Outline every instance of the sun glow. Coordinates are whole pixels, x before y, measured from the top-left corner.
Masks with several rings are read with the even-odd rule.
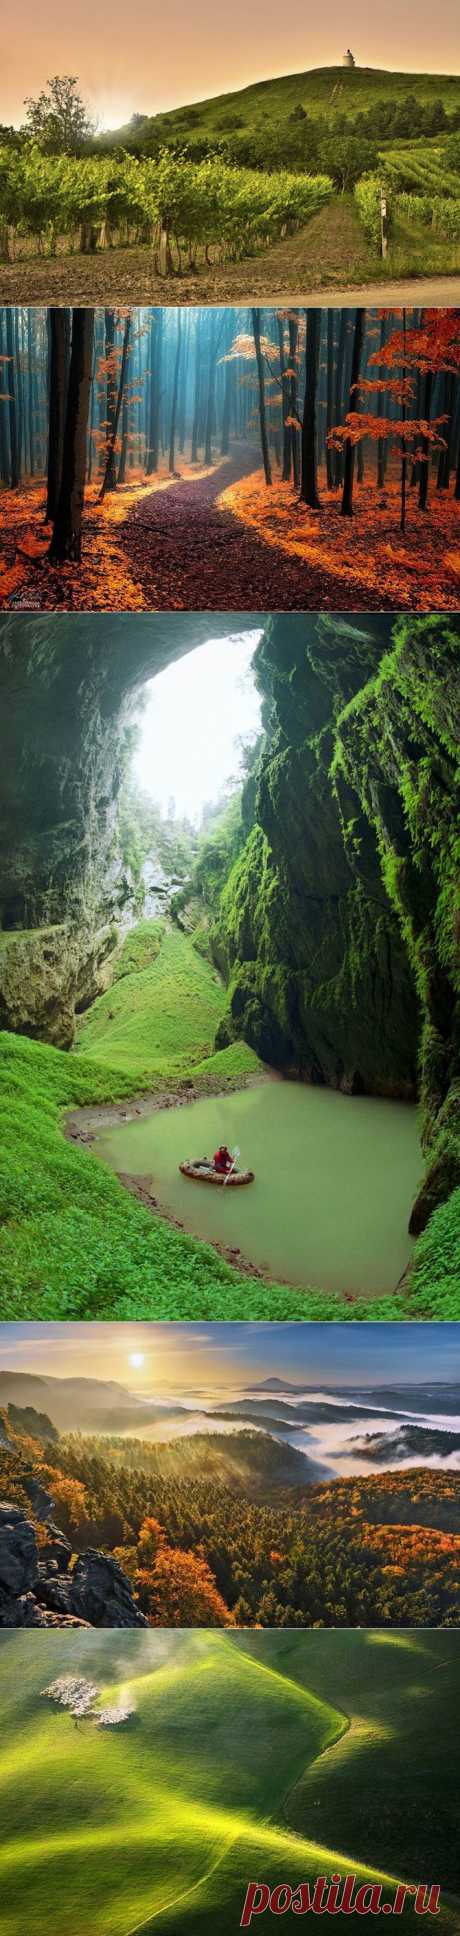
[[[135,1369],[139,1369],[145,1364],[145,1358],[144,1353],[134,1352],[129,1355],[129,1364]]]
[[[128,104],[120,98],[98,100],[95,107],[94,118],[96,122],[98,132],[103,133],[123,128],[129,125],[133,112],[132,104]]]

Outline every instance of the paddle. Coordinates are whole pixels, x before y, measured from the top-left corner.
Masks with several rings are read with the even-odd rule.
[[[225,1187],[235,1167],[236,1162],[240,1155],[240,1150],[238,1146],[235,1146],[231,1153],[233,1158],[230,1168],[226,1173],[225,1177],[224,1186]]]

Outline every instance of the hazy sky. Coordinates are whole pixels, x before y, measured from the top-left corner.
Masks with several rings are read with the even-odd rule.
[[[460,1327],[454,1324],[398,1325],[375,1324],[345,1325],[241,1324],[231,1323],[206,1324],[154,1323],[123,1324],[0,1324],[0,1368],[59,1377],[80,1376],[114,1380],[141,1393],[192,1391],[211,1386],[234,1388],[275,1376],[320,1387],[460,1379]]]
[[[367,0],[350,0],[346,10],[334,0],[324,13],[307,7],[304,0],[291,0],[288,17],[276,0],[235,0],[231,8],[216,8],[213,0],[169,0],[168,6],[137,0],[128,12],[121,0],[80,0],[79,9],[63,7],[62,0],[47,0],[40,8],[31,0],[5,0],[2,19],[2,69],[0,93],[0,119],[21,122],[25,95],[38,93],[50,75],[67,72],[78,76],[84,93],[103,126],[121,124],[134,111],[153,112],[246,85],[257,80],[339,62],[348,44],[360,65],[415,71],[458,72],[458,0],[420,1],[416,10],[390,0],[370,13]]]
[[[217,800],[225,781],[239,773],[240,757],[237,741],[239,735],[256,734],[260,729],[261,700],[256,690],[250,668],[252,655],[260,635],[255,633],[240,639],[210,641],[169,667],[151,682],[141,716],[141,742],[133,763],[134,775],[141,785],[165,811],[172,795],[178,816],[188,816],[198,825],[204,803]]]

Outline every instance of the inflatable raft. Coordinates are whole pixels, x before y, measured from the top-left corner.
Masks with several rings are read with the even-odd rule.
[[[254,1179],[254,1173],[250,1170],[239,1170],[235,1167],[229,1172],[218,1172],[213,1165],[204,1161],[185,1161],[180,1163],[179,1168],[181,1173],[191,1179],[218,1186],[230,1188],[251,1183]]]

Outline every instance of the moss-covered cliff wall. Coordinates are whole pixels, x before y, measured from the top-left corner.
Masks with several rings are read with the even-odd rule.
[[[264,1058],[299,1077],[355,1091],[422,1098],[429,1171],[413,1213],[412,1229],[421,1230],[430,1212],[460,1180],[458,1129],[459,1024],[458,771],[460,674],[460,623],[435,617],[391,620],[291,617],[270,619],[258,655],[257,673],[265,701],[266,738],[252,795],[252,825],[238,852],[212,913],[211,948],[228,981],[228,1009],[218,1035],[220,1044],[242,1033]]]
[[[263,1055],[301,1077],[355,1091],[411,1097],[416,1091],[419,1020],[414,978],[398,919],[384,883],[375,836],[355,790],[349,785],[347,840],[344,836],[344,807],[331,776],[338,719],[345,706],[375,674],[391,638],[389,621],[302,618],[270,620],[258,656],[258,679],[266,700],[267,735],[259,766],[255,802],[255,823],[222,893],[212,941],[229,980],[229,1015],[221,1030],[242,1029]]]

